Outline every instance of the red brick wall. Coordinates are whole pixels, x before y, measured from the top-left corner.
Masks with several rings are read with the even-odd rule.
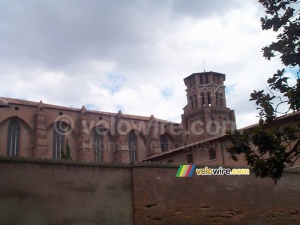
[[[179,166],[159,164],[116,165],[110,164],[84,164],[47,161],[31,161],[20,159],[8,159],[0,158],[0,224],[76,225],[83,224],[95,225],[100,224],[118,225],[123,224],[147,225],[182,224],[199,225],[203,224],[226,225],[250,225],[255,224],[274,225],[300,225],[300,173],[286,173],[276,186],[270,179],[256,178],[252,175],[248,176],[198,176],[194,173],[191,178],[175,178]]]
[[[299,199],[300,189],[300,185],[299,174],[285,174],[276,186],[270,179],[262,179],[252,176],[198,176],[195,174],[190,178],[175,178],[178,168],[152,167],[133,167],[134,186],[134,217],[136,225],[172,224],[181,225],[205,225],[209,224],[220,225],[228,224],[233,225],[267,224],[272,225],[300,224],[300,203]]]
[[[1,159],[0,164],[0,224],[7,225],[75,225],[85,225],[108,224],[113,225],[128,224],[132,224],[133,219],[131,171],[130,167],[123,166],[122,168],[115,166],[111,167],[105,166],[87,166],[75,164],[49,163],[27,162],[7,160]]]
[[[150,134],[150,118],[130,115],[122,115],[121,117],[126,131],[122,131],[122,136],[118,133],[120,129],[116,125],[116,114],[87,110],[83,118],[81,109],[76,109],[45,104],[41,106],[43,110],[39,109],[38,103],[10,99],[14,102],[9,104],[10,108],[0,108],[0,155],[6,155],[7,147],[7,130],[9,122],[14,118],[21,122],[21,128],[20,149],[19,156],[24,157],[37,157],[33,154],[33,150],[36,146],[35,140],[40,139],[44,142],[45,153],[36,154],[43,158],[53,159],[53,132],[54,124],[59,119],[71,125],[72,132],[65,135],[65,140],[68,140],[73,160],[80,161],[94,161],[93,136],[93,132],[97,126],[102,125],[109,130],[109,137],[104,137],[104,143],[107,148],[103,150],[104,152],[103,162],[115,162],[117,157],[120,162],[129,162],[128,139],[128,134],[133,129],[137,131],[137,160],[141,161],[147,157],[151,153],[150,142],[153,138]],[[155,133],[158,139],[161,134],[169,133],[171,125],[166,121],[157,120],[153,118],[156,126]],[[42,135],[38,138],[36,136],[36,132],[37,121],[45,127],[46,138]],[[178,136],[172,136],[172,141],[181,143],[181,136],[179,132]],[[84,151],[84,155],[81,159],[79,149],[88,148],[88,151]],[[37,113],[42,116],[40,120],[37,120]],[[159,147],[155,153],[162,153]],[[85,135],[86,139],[82,139],[81,134]],[[116,157],[119,152],[120,154]]]

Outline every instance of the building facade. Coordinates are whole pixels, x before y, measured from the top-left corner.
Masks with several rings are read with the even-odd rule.
[[[245,165],[244,159],[235,162],[230,159],[226,149],[231,144],[225,134],[226,130],[236,129],[235,115],[234,110],[227,108],[224,83],[225,79],[225,74],[213,72],[204,72],[200,73],[194,73],[184,79],[186,90],[187,103],[183,110],[181,124],[155,118],[153,115],[147,117],[123,114],[121,111],[114,113],[87,110],[84,106],[80,109],[47,104],[41,102],[35,102],[1,97],[0,102],[0,155],[10,157],[14,156],[35,158],[60,159],[67,154],[75,161],[94,162],[111,162],[130,163],[146,161],[159,161],[169,163],[192,163],[210,165]],[[277,120],[280,125],[293,123],[292,115]]]
[[[141,161],[147,157],[162,153],[162,149],[166,151],[179,146],[182,143],[181,136],[176,134],[181,127],[179,124],[157,119],[153,116],[145,117],[121,114],[123,112],[114,113],[110,113],[86,110],[84,106],[80,109],[58,106],[36,102],[7,98],[1,98],[2,105],[0,117],[0,155],[10,157],[15,156],[39,158],[60,159],[63,153],[66,154],[67,144],[70,151],[70,156],[74,161],[116,162],[131,163],[129,162]]]

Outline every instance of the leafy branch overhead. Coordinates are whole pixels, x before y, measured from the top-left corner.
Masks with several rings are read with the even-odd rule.
[[[250,96],[250,101],[254,101],[259,111],[259,124],[254,130],[246,132],[242,134],[235,131],[229,134],[230,138],[232,142],[232,146],[227,149],[232,159],[237,161],[237,155],[243,154],[247,162],[253,169],[256,175],[260,177],[270,177],[276,182],[282,175],[285,168],[293,165],[300,155],[300,150],[299,125],[300,119],[297,113],[293,116],[293,124],[282,128],[276,128],[269,130],[276,125],[278,115],[285,115],[290,112],[295,112],[300,110],[300,55],[299,51],[300,45],[300,12],[295,8],[299,8],[299,1],[295,0],[258,0],[265,8],[266,16],[261,19],[262,29],[265,30],[273,29],[277,34],[277,41],[263,48],[263,56],[269,60],[274,57],[279,56],[285,68],[277,70],[267,82],[269,87],[267,93],[263,90],[257,91],[253,91]],[[286,67],[294,68],[297,72],[297,78],[292,86],[291,78],[286,77]]]

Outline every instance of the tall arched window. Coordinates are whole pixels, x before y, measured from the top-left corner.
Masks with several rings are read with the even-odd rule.
[[[203,106],[205,106],[205,97],[204,93],[201,93],[202,105]]]
[[[223,95],[221,93],[219,97],[220,105],[221,107],[223,104],[222,100],[223,102]]]
[[[194,96],[195,106],[197,109],[198,105],[197,98],[195,94]]]
[[[20,133],[21,128],[20,123],[18,120],[14,119],[9,124],[8,129],[8,133],[7,150],[7,156],[9,157],[14,156],[18,156],[19,152]]]
[[[193,100],[192,96],[190,96],[190,99],[191,103],[193,109],[194,107]]]
[[[103,158],[102,149],[104,137],[103,133],[104,131],[98,127],[96,127],[96,129],[94,131],[94,160],[95,162],[99,162],[103,161]]]
[[[53,159],[61,159],[61,152],[64,146],[64,130],[65,125],[61,122],[58,122],[54,124],[53,135]]]
[[[205,74],[206,84],[210,83],[208,81],[208,74]]]
[[[207,98],[208,106],[210,106],[211,105],[210,92],[207,93]]]
[[[220,94],[216,93],[216,105],[218,105],[219,101],[219,95]]]
[[[130,155],[130,162],[132,163],[136,161],[137,161],[137,156],[136,152],[137,150],[137,137],[133,129],[129,134],[128,140]]]
[[[168,137],[165,135],[161,135],[160,138],[160,144],[162,152],[167,152],[169,149]]]

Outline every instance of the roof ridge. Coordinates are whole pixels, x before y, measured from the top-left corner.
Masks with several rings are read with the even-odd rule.
[[[8,105],[9,103],[16,104],[36,106],[37,107],[39,103],[39,102],[21,99],[12,98],[6,97],[0,97],[0,108],[1,106],[1,100],[3,100],[3,105]],[[43,108],[51,108],[62,109],[67,110],[76,111],[80,112],[81,108],[77,108],[64,106],[51,104],[47,103],[43,103]],[[124,118],[146,120],[151,120],[151,116],[147,117],[148,116],[144,116],[129,114],[124,114],[122,115]],[[108,112],[95,110],[91,110],[87,109],[86,112],[89,113],[93,113],[110,115],[115,116],[118,114],[113,112]],[[174,122],[157,118],[154,118],[155,121],[160,122],[176,124],[178,123]]]

